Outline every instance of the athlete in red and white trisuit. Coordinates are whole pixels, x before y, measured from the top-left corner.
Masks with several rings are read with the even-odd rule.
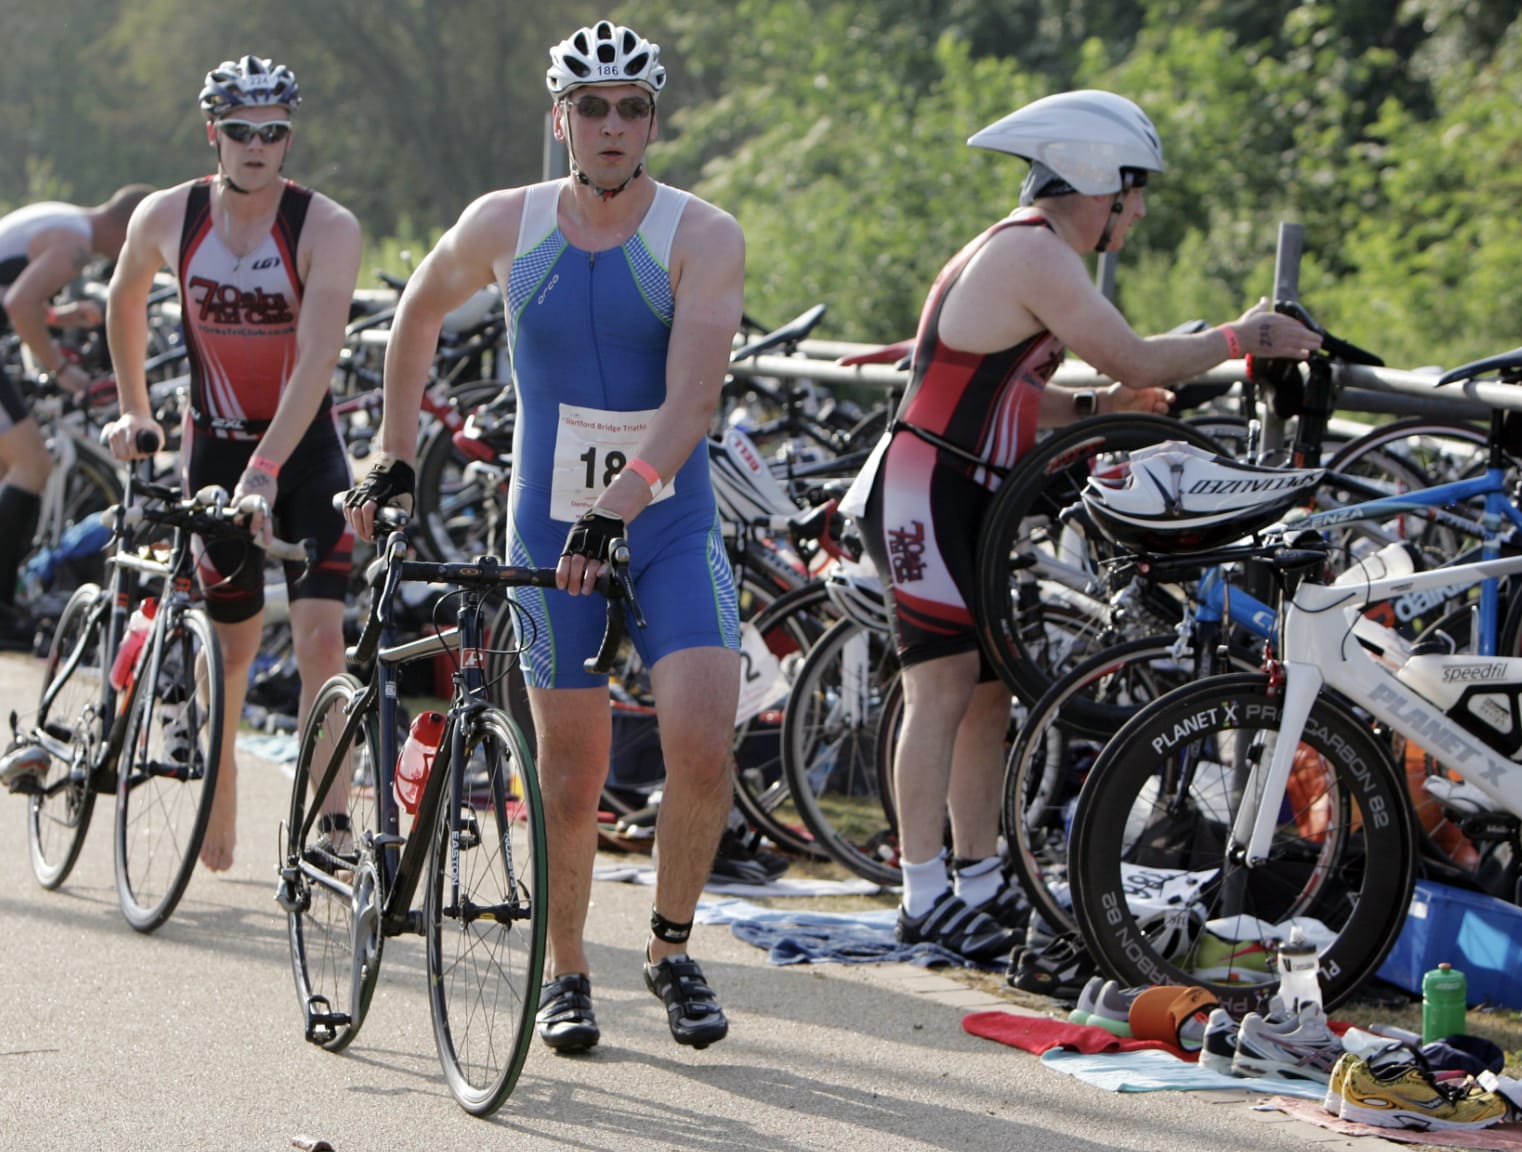
[[[1163,170],[1162,150],[1153,126],[1133,102],[1106,92],[1082,91],[1051,96],[1010,114],[969,141],[1034,160],[1018,210],[974,240],[944,268],[927,298],[913,360],[916,369],[867,500],[866,537],[875,562],[891,589],[906,708],[896,751],[895,780],[905,890],[896,932],[904,942],[934,941],[977,960],[990,961],[1011,949],[1024,912],[1024,900],[1005,883],[997,856],[1004,738],[1010,695],[982,658],[972,617],[974,558],[982,517],[1002,470],[1030,446],[1037,431],[1095,412],[1164,412],[1173,396],[1163,387],[1248,351],[1302,359],[1320,339],[1289,318],[1255,309],[1236,323],[1198,334],[1139,338],[1089,279],[1084,253],[1117,250],[1144,209],[1146,174]],[[1048,383],[1067,347],[1117,384],[1094,392]],[[942,846],[949,807],[956,866],[954,887]]]
[[[111,286],[107,333],[122,395],[122,416],[108,427],[112,452],[124,460],[136,455],[136,433],[154,424],[142,367],[146,348],[146,302],[157,270],[167,266],[177,271],[191,372],[191,395],[181,460],[187,491],[218,483],[249,504],[255,537],[275,527],[285,539],[316,538],[319,564],[305,579],[287,569],[293,644],[302,685],[299,722],[324,679],[344,669],[342,614],[352,536],[331,498],[351,485],[347,459],[330,410],[329,384],[343,341],[361,253],[360,229],[352,214],[329,198],[283,179],[280,171],[292,145],[291,117],[301,98],[290,69],[248,55],[209,72],[200,96],[209,142],[218,151],[219,173],[153,194],[134,214]],[[199,565],[209,613],[216,625],[224,662],[226,710],[218,785],[200,859],[213,871],[230,867],[236,837],[235,736],[262,627],[264,553],[234,541],[205,550]]]

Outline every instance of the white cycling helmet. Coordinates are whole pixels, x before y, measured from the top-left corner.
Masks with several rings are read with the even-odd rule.
[[[1091,519],[1105,536],[1125,547],[1164,552],[1184,552],[1208,549],[1230,544],[1274,524],[1306,497],[1322,478],[1324,469],[1270,468],[1241,463],[1181,442],[1171,441],[1133,453],[1121,474],[1091,476],[1080,496]]]
[[[1047,96],[1021,108],[972,135],[968,145],[1015,154],[1051,172],[1077,194],[1091,195],[1121,192],[1128,186],[1122,170],[1165,171],[1162,147],[1156,129],[1141,108],[1127,98],[1102,90],[1080,90]]]
[[[832,562],[824,575],[827,596],[843,615],[869,631],[887,631],[888,620],[881,580],[875,568],[866,557],[855,561],[842,557]]]
[[[209,119],[219,119],[238,108],[252,106],[283,106],[293,111],[301,105],[299,86],[290,68],[273,63],[270,59],[247,55],[236,61],[224,61],[206,75],[199,97],[199,106]]]
[[[775,516],[789,516],[798,512],[798,506],[790,500],[753,441],[741,430],[729,427],[721,439],[709,439],[710,476],[718,510],[723,519],[748,525],[758,522],[765,523]]]
[[[665,85],[667,71],[659,62],[659,46],[645,39],[631,29],[603,20],[590,27],[583,28],[550,50],[551,62],[546,78],[548,91],[558,99],[576,87],[596,85],[631,84],[639,86],[655,97]]]

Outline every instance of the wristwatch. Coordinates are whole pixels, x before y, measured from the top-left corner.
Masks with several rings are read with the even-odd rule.
[[[1078,390],[1073,394],[1074,412],[1077,417],[1086,417],[1096,415],[1098,406],[1098,394],[1096,390],[1090,389]]]

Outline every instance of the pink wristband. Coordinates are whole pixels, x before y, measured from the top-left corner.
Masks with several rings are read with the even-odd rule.
[[[636,457],[628,460],[625,465],[626,469],[643,479],[649,487],[652,499],[658,495],[664,486],[663,482],[657,470],[650,464],[642,459]]]
[[[249,466],[264,472],[273,478],[278,478],[281,465],[265,457],[256,454],[250,458]]]
[[[1218,325],[1217,330],[1223,334],[1227,342],[1228,352],[1228,359],[1241,359],[1241,347],[1239,337],[1228,324]]]

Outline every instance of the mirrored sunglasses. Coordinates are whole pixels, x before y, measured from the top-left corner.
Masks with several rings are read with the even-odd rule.
[[[612,104],[605,98],[597,95],[587,94],[572,102],[578,114],[587,119],[600,120],[607,116],[611,108],[615,108],[620,118],[627,122],[641,121],[649,117],[653,109],[653,103],[647,99],[636,96],[624,97]]]
[[[291,123],[287,121],[277,121],[258,123],[235,119],[216,121],[217,130],[238,144],[246,144],[256,135],[265,144],[275,144],[287,139],[291,130]]]

